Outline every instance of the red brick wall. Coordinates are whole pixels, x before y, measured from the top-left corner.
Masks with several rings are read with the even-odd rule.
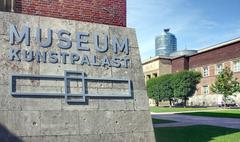
[[[188,59],[189,61],[188,57],[182,56],[183,57],[176,58],[172,60],[172,72],[176,72],[184,70],[188,70],[189,68],[189,63]]]
[[[211,64],[215,64],[221,62],[227,61],[235,58],[239,58],[240,56],[240,42],[239,42],[219,48],[218,48],[205,52],[191,56],[190,58],[189,56],[189,68],[193,68],[197,67]]]
[[[236,42],[236,43],[229,45],[228,45],[204,52],[188,57],[184,57],[176,58],[172,60],[172,72],[180,71],[186,69],[190,68],[189,69],[198,67],[202,67],[208,65],[215,64],[238,58],[240,57],[240,42]]]
[[[126,27],[126,0],[16,0],[15,12],[20,13],[33,15],[37,15],[51,17],[67,19],[82,21],[113,25]]]

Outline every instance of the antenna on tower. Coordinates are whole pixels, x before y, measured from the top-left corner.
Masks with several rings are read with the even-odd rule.
[[[171,29],[168,28],[164,29],[164,32],[169,32],[170,30]]]

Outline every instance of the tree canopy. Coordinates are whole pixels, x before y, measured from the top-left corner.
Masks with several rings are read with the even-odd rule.
[[[161,96],[159,95],[161,91],[157,84],[161,81],[159,81],[160,79],[158,76],[157,78],[153,78],[147,81],[147,91],[148,97],[154,99],[157,103],[164,98],[162,97],[164,96]]]
[[[226,105],[226,99],[230,96],[231,96],[235,93],[240,91],[240,87],[239,83],[236,78],[233,77],[233,72],[229,69],[231,68],[224,68],[222,72],[221,71],[219,75],[218,75],[214,84],[212,84],[211,88],[210,88],[212,92],[218,94],[222,94],[223,96],[224,105]]]
[[[155,99],[157,101],[164,100],[168,100],[170,101],[170,105],[171,107],[171,102],[173,98],[178,98],[183,99],[186,103],[187,98],[193,95],[196,89],[196,86],[199,82],[201,78],[201,74],[197,72],[193,71],[183,71],[178,73],[172,74],[168,74],[155,78],[151,79],[147,81],[147,86],[148,96],[151,98]]]
[[[184,105],[186,105],[187,98],[193,96],[196,90],[196,87],[198,83],[199,83],[202,76],[201,77],[201,73],[193,71],[184,71],[177,73],[174,75],[173,82],[174,93],[174,97],[183,99],[184,101]]]

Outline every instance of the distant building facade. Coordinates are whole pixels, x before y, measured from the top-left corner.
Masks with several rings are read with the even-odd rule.
[[[182,55],[189,56],[195,54],[199,51],[195,50],[190,50],[184,49],[186,50],[182,50],[174,52],[170,54],[171,57],[184,56]]]
[[[172,70],[171,61],[169,57],[163,57],[157,56],[155,57],[154,57],[144,61],[143,64],[143,69],[145,80],[145,84],[146,82],[146,81],[152,78],[153,78],[166,74],[171,73]],[[156,104],[154,100],[153,99],[149,99],[149,105],[151,106],[155,106]]]
[[[170,33],[170,29],[164,29],[164,32],[160,34],[162,35],[156,37],[155,42],[155,55],[158,56],[168,56],[172,53],[176,51],[177,51],[177,40],[174,34]]]
[[[240,38],[234,39],[230,41],[222,43],[206,48],[198,50],[198,52],[194,54],[163,58],[163,57],[159,56],[143,61],[143,69],[145,77],[145,81],[151,78],[158,76],[165,74],[178,72],[185,70],[192,70],[196,71],[201,72],[203,77],[200,82],[197,86],[197,89],[194,96],[188,100],[189,105],[198,106],[216,106],[220,104],[223,96],[215,94],[210,91],[210,87],[215,81],[216,77],[224,68],[228,67],[234,72],[234,76],[240,80]],[[169,62],[167,67],[160,63],[158,67],[155,66],[151,69],[152,64],[158,62]],[[237,97],[233,97],[237,104],[240,104],[240,95],[235,96]]]

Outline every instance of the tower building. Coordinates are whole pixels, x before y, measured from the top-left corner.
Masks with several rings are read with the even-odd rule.
[[[164,29],[163,33],[161,33],[161,35],[156,37],[155,42],[155,55],[157,56],[161,55],[159,56],[168,56],[172,53],[176,51],[177,51],[177,40],[174,34],[170,33],[170,29]]]

